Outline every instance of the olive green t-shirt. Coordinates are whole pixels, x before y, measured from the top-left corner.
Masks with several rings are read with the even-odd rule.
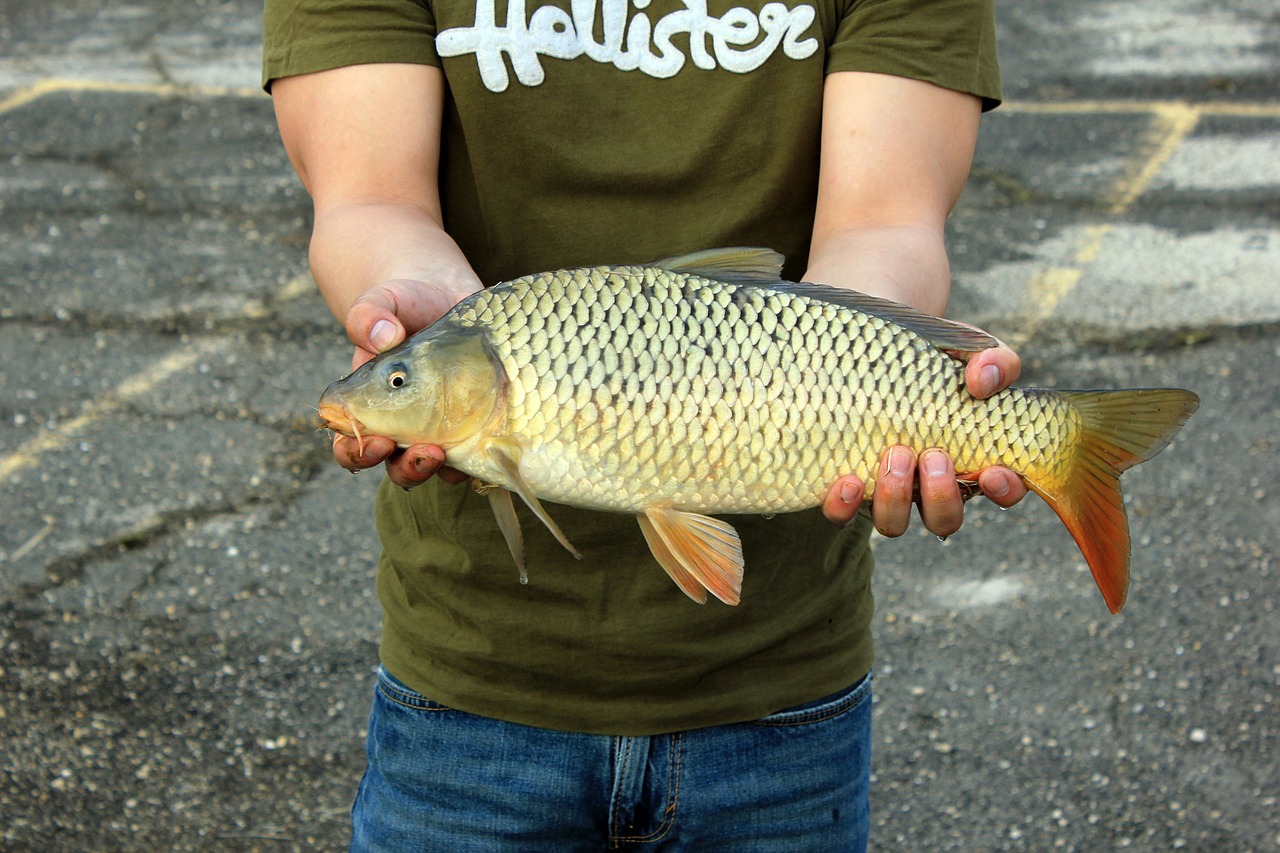
[[[834,71],[867,71],[911,77],[980,96],[988,108],[999,100],[992,0],[440,0],[267,0],[264,80],[360,63],[405,62],[439,65],[447,78],[440,183],[446,227],[486,283],[567,266],[648,261],[699,249],[733,245],[767,245],[787,255],[786,277],[798,278],[805,269],[816,198],[823,78]],[[746,569],[740,606],[691,603],[652,559],[634,518],[550,505],[546,508],[584,556],[574,561],[521,506],[530,582],[523,586],[484,497],[434,481],[407,493],[384,481],[375,506],[382,544],[377,586],[384,610],[383,663],[402,681],[437,701],[470,712],[532,725],[609,734],[648,734],[747,720],[835,692],[866,674],[872,661],[869,523],[865,515],[838,532],[815,511],[764,517],[729,516],[743,538]]]

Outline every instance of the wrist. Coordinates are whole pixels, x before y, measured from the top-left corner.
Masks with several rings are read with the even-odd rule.
[[[452,238],[441,228],[437,219],[419,207],[394,203],[351,203],[318,210],[310,247],[311,271],[334,316],[343,321],[357,302],[376,290],[398,293],[412,292],[420,298],[449,307],[483,286]]]
[[[942,316],[946,309],[950,292],[950,268],[942,234],[936,229],[914,224],[857,226],[815,237],[804,280],[852,289],[904,304],[933,315]]]

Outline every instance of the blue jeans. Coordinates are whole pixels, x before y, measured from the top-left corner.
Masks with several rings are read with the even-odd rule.
[[[750,722],[646,737],[618,737],[546,730],[480,717],[447,708],[412,691],[384,670],[379,672],[367,743],[368,765],[354,804],[352,851],[433,851],[494,853],[625,850],[765,852],[770,853],[865,850],[869,826],[868,797],[871,742],[871,676],[846,691]]]

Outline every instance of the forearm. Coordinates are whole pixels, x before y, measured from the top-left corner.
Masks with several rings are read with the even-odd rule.
[[[848,72],[831,74],[826,80],[819,189],[807,279],[856,289],[939,315],[946,309],[950,287],[950,270],[943,241],[945,220],[961,192],[972,161],[981,105],[977,98],[919,81],[874,74]]]
[[[335,317],[343,321],[356,299],[373,287],[392,280],[416,280],[439,292],[442,301],[450,305],[482,287],[481,283],[457,245],[430,213],[412,204],[366,201],[340,204],[317,212],[310,250],[311,269],[318,286]]]
[[[950,290],[950,267],[942,236],[938,229],[922,225],[880,225],[848,228],[815,234],[805,280],[853,289],[906,304],[931,314],[940,316],[946,311]]]
[[[461,298],[481,285],[458,247],[443,229],[438,188],[440,129],[447,84],[438,68],[422,65],[389,63],[351,66],[275,80],[272,91],[283,142],[293,164],[313,200],[316,214],[311,246],[312,274],[335,316],[344,323],[356,344],[365,348],[370,326],[388,319],[411,333],[430,324]]]

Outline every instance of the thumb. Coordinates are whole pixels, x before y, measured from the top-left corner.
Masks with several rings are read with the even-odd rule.
[[[372,354],[380,353],[396,345],[405,339],[407,332],[397,315],[399,307],[393,291],[379,285],[362,294],[349,308],[344,324],[349,337],[356,346]]]
[[[966,384],[971,393],[977,398],[987,398],[1009,386],[1019,377],[1021,369],[1021,360],[1014,351],[1002,343],[998,346],[983,351],[970,357],[966,366]]]

